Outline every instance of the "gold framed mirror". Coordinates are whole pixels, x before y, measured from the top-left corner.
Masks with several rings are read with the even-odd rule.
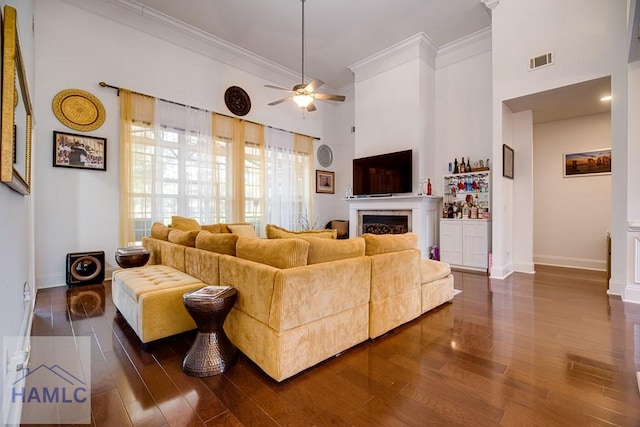
[[[0,144],[0,180],[14,190],[25,195],[30,193],[31,179],[32,112],[32,108],[27,85],[27,80],[18,37],[16,8],[5,6],[3,19],[2,98],[2,126]]]

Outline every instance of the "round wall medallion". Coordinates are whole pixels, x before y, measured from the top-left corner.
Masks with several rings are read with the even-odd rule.
[[[104,107],[98,98],[88,92],[77,89],[68,89],[60,92],[53,97],[52,107],[54,114],[62,124],[72,129],[80,131],[90,131],[99,128],[104,122],[106,116]]]
[[[225,103],[229,110],[234,114],[239,116],[243,116],[249,113],[251,106],[251,102],[248,94],[241,88],[237,86],[230,86],[225,92]]]
[[[322,145],[318,148],[317,153],[318,162],[319,162],[321,166],[325,167],[329,167],[332,163],[333,159],[333,156],[332,151],[330,147],[326,145]]]

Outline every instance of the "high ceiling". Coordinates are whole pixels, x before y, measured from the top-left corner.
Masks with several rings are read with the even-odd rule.
[[[438,47],[488,27],[491,23],[490,15],[480,0],[306,0],[305,5],[306,60],[305,73],[308,78],[320,78],[331,88],[339,89],[353,82],[353,75],[348,67],[380,51],[423,31]],[[138,0],[139,3],[268,59],[297,73],[301,73],[302,4],[300,0]]]
[[[354,76],[348,67],[370,56],[422,32],[426,34],[438,48],[491,26],[491,15],[480,0],[305,0],[305,83],[316,77],[325,82],[324,92],[341,89],[353,82]],[[291,70],[299,75],[301,71],[302,41],[302,2],[297,0],[135,0],[140,4],[249,51]],[[600,96],[611,89],[609,77],[506,101],[513,112],[533,109],[535,123],[566,119],[610,110],[610,105],[599,101]]]

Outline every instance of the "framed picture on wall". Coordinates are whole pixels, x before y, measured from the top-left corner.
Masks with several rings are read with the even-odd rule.
[[[335,172],[329,171],[316,170],[316,193],[322,193],[335,194]]]
[[[53,166],[97,170],[106,171],[106,138],[103,138],[53,131]]]
[[[573,177],[611,174],[611,161],[612,157],[610,148],[605,149],[563,154],[564,177]]]
[[[514,179],[514,150],[506,144],[503,144],[503,177]]]

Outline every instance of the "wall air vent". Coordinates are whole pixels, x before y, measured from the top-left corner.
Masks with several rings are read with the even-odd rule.
[[[536,69],[553,64],[553,56],[551,52],[549,52],[549,53],[532,58],[529,61],[529,70],[533,70]]]

